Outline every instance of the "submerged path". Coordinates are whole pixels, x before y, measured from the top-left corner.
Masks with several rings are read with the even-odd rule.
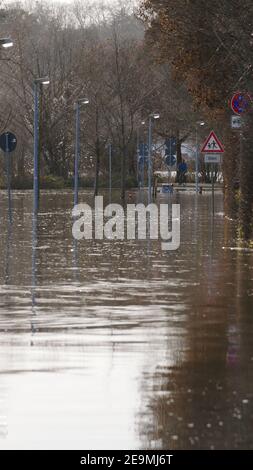
[[[71,232],[72,194],[49,192],[42,194],[36,234],[32,232],[32,196],[30,192],[14,192],[13,223],[8,222],[6,194],[1,193],[0,206],[1,227],[0,242],[0,448],[81,448],[85,449],[190,448],[253,448],[252,422],[253,418],[253,252],[236,250],[232,223],[223,219],[222,194],[216,194],[214,221],[211,215],[211,196],[208,192],[197,198],[194,194],[175,194],[173,200],[181,204],[181,248],[176,252],[162,252],[160,242],[132,241],[84,241],[74,244]],[[91,200],[91,194],[83,193],[80,200]]]

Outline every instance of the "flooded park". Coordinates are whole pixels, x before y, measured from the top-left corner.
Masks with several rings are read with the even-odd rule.
[[[238,15],[238,2],[193,0],[0,0],[0,450],[10,464],[18,467],[45,461],[45,467],[77,465],[175,465],[182,466],[200,464],[242,466],[241,453],[217,452],[231,450],[253,450],[253,83],[253,0],[241,0]],[[41,451],[38,459],[27,451]],[[48,450],[73,452],[43,452]]]
[[[160,242],[155,240],[74,240],[72,234],[73,193],[69,191],[44,191],[41,195],[40,208],[37,218],[33,217],[32,191],[14,191],[12,195],[12,213],[10,218],[6,191],[0,191],[1,232],[0,237],[0,449],[80,448],[87,449],[239,449],[252,448],[253,392],[253,340],[252,336],[253,288],[253,250],[237,248],[234,223],[224,217],[223,193],[216,191],[214,218],[211,211],[212,200],[210,192],[199,195],[187,191],[170,195],[158,195],[158,202],[173,202],[181,205],[181,245],[177,251],[162,251]],[[82,190],[80,200],[92,204],[93,194]],[[135,203],[139,196],[137,191],[131,198]],[[117,192],[112,196],[117,201]]]

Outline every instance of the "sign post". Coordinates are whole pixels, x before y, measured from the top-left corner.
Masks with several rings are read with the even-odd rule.
[[[9,132],[4,132],[0,137],[0,147],[3,151],[5,155],[6,168],[7,178],[8,201],[9,212],[10,222],[11,220],[11,158],[9,154],[15,150],[17,143],[17,139],[15,135],[13,133]]]
[[[141,185],[140,185],[142,190],[144,188],[145,164],[146,162],[147,164],[147,159],[149,154],[149,150],[148,145],[143,142],[139,144],[139,165],[141,169],[141,180],[140,178]]]
[[[221,161],[221,156],[224,152],[224,150],[223,146],[214,132],[213,130],[209,135],[204,144],[202,148],[201,152],[205,154],[205,163],[211,164],[211,172],[212,194],[212,210],[213,218],[215,213],[214,208],[214,178],[215,164],[220,163]]]
[[[109,152],[109,200],[111,204],[112,187],[112,144],[110,143],[108,148]]]
[[[215,213],[214,208],[214,175],[215,167],[214,162],[211,166],[212,174],[212,181],[211,179],[212,183],[212,210],[213,218]]]
[[[171,177],[172,167],[176,164],[177,160],[176,153],[177,155],[177,140],[175,137],[171,137],[165,140],[165,162],[168,167],[169,167],[168,178],[168,184],[172,183],[171,182]]]
[[[210,164],[210,163],[212,164],[216,164],[214,163],[218,164],[221,163],[221,158],[220,154],[205,154],[205,163]]]
[[[7,132],[5,135],[6,147],[5,153],[5,157],[7,164],[7,181],[8,199],[8,207],[11,208],[11,191],[10,172],[10,156],[8,156],[9,150],[9,140]],[[11,210],[10,213],[11,215]]]
[[[239,131],[242,127],[242,120],[241,116],[237,116],[233,115],[231,117],[231,128],[234,130],[239,129]]]
[[[239,155],[240,165],[241,167],[242,157],[242,144],[243,146],[242,138],[242,134],[243,122],[242,115],[246,113],[252,106],[252,98],[249,93],[244,93],[238,92],[233,95],[230,104],[231,108],[234,114],[231,117],[231,128],[234,130],[239,130],[239,141],[240,151]]]

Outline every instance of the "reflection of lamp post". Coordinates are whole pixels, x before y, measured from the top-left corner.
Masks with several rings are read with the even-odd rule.
[[[199,191],[199,151],[198,132],[198,126],[202,127],[206,124],[205,123],[204,121],[197,121],[196,124],[196,145],[195,164],[195,183],[196,191],[197,195]]]
[[[75,155],[74,176],[74,205],[78,205],[78,174],[79,168],[80,146],[80,109],[81,105],[85,104],[89,104],[89,100],[87,98],[83,98],[78,100],[75,104],[76,116],[76,128],[75,149]]]
[[[39,204],[39,99],[40,87],[49,84],[50,82],[48,78],[44,77],[45,78],[39,78],[34,80],[34,189],[34,211],[37,212]]]
[[[149,136],[148,140],[149,144],[148,153],[148,203],[151,203],[152,195],[152,135],[153,121],[160,118],[160,116],[158,113],[154,113],[149,116]]]

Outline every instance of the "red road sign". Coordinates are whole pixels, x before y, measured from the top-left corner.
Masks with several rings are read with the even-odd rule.
[[[238,92],[234,94],[231,100],[231,108],[234,113],[238,115],[241,115],[249,109],[251,100],[251,96],[247,93],[244,93]]]
[[[216,153],[224,153],[224,149],[223,146],[214,132],[215,131],[212,131],[206,140],[202,148],[201,153],[207,153],[205,154]]]

